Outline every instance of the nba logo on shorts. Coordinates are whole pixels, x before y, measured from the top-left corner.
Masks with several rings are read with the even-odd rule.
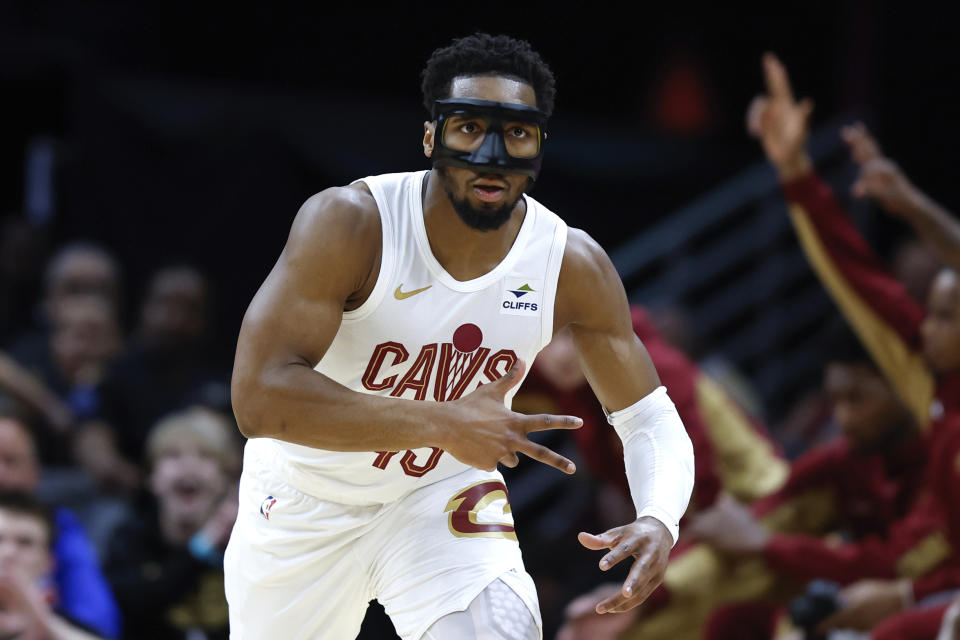
[[[261,504],[260,509],[261,514],[265,519],[269,520],[270,516],[270,511],[277,501],[273,496],[267,496]]]

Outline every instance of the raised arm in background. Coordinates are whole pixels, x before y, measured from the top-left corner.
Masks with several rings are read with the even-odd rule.
[[[816,173],[806,149],[811,108],[809,101],[796,102],[785,67],[775,56],[766,53],[762,63],[768,93],[755,99],[748,112],[747,130],[761,142],[763,149],[780,176],[788,203],[790,217],[807,258],[826,289],[877,364],[922,425],[930,423],[929,409],[934,387],[932,372],[924,358],[920,330],[925,313],[921,305],[910,297],[905,288],[886,271],[829,187]]]
[[[907,222],[927,244],[933,248],[944,264],[960,272],[960,222],[947,210],[915,186],[899,166],[891,159],[883,155],[879,145],[862,122],[842,128],[841,135],[850,148],[852,159],[860,166],[860,174],[851,189],[854,196],[873,199],[888,213]]]

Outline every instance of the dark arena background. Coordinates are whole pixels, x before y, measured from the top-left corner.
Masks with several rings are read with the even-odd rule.
[[[419,74],[431,50],[478,30],[527,38],[552,68],[559,90],[542,172],[531,195],[598,240],[620,270],[630,301],[648,306],[655,323],[673,345],[727,384],[732,394],[762,420],[787,460],[828,438],[821,385],[831,331],[841,318],[806,262],[790,227],[776,175],[745,128],[746,105],[764,88],[760,62],[763,52],[774,51],[788,68],[796,96],[815,100],[809,145],[816,164],[887,265],[911,236],[907,226],[848,194],[857,171],[838,135],[840,125],[862,120],[914,182],[948,209],[956,210],[960,59],[955,22],[930,3],[846,1],[781,5],[679,3],[583,4],[570,10],[557,3],[403,4],[312,3],[295,6],[85,2],[0,2],[0,224],[0,336],[2,348],[16,359],[18,339],[43,325],[44,269],[57,250],[77,240],[99,244],[115,257],[120,272],[119,334],[132,345],[140,329],[143,299],[158,267],[191,264],[206,277],[204,364],[221,385],[209,403],[228,412],[226,388],[243,312],[278,256],[299,206],[310,194],[372,174],[424,169]],[[556,637],[568,600],[602,581],[593,555],[576,548],[576,529],[600,482],[585,471],[569,481],[534,473],[527,462],[509,478],[520,539],[540,591],[546,638]],[[151,463],[142,458],[126,481],[96,485],[119,509],[154,504],[146,483]],[[55,445],[40,456],[53,475],[40,488],[87,517],[86,502],[66,496],[56,478],[74,463]],[[361,638],[392,637],[388,621],[373,608]],[[49,382],[52,393],[76,403],[71,387]],[[104,532],[96,551],[109,556],[112,538]],[[43,379],[42,361],[20,362]],[[572,439],[555,444],[576,457]]]

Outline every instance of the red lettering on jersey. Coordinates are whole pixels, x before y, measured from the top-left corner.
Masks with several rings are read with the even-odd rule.
[[[517,539],[514,526],[510,524],[480,522],[477,514],[494,501],[500,499],[507,500],[502,513],[507,514],[511,512],[506,486],[501,481],[487,480],[470,486],[457,493],[446,505],[445,510],[450,512],[448,519],[448,527],[452,534],[458,537],[480,537]]]
[[[374,462],[372,466],[381,469],[385,469],[391,458],[399,452],[397,451],[377,451],[378,455]]]
[[[406,390],[411,389],[415,391],[415,400],[422,400],[426,399],[427,389],[432,375],[437,352],[437,343],[423,346],[414,364],[404,375],[400,382],[390,395],[399,398]]]
[[[511,369],[518,360],[517,356],[513,350],[504,349],[497,352],[487,360],[484,372],[489,382],[492,382],[502,377],[505,373]]]
[[[434,393],[434,399],[439,402],[459,399],[473,380],[490,351],[489,347],[480,347],[472,355],[458,353],[454,355],[452,343],[442,343],[440,351],[437,378],[435,382]],[[458,363],[461,369],[459,380],[456,371]],[[464,363],[462,359],[470,357],[468,362]]]
[[[423,466],[417,465],[415,461],[417,456],[414,451],[408,449],[401,460],[401,465],[405,473],[410,476],[417,477],[421,477],[436,467],[444,451],[436,447],[432,447],[432,452]]]
[[[382,391],[392,387],[396,379],[396,375],[391,376],[378,383],[374,381],[381,369],[388,354],[394,354],[393,367],[407,360],[409,353],[402,344],[390,341],[377,345],[374,350],[361,381],[363,386],[370,391]]]

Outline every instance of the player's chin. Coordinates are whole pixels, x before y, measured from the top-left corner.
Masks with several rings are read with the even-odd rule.
[[[496,201],[488,201],[482,200],[471,193],[468,197],[467,201],[473,209],[479,212],[490,212],[491,214],[498,211],[503,207],[507,201],[504,197]]]

